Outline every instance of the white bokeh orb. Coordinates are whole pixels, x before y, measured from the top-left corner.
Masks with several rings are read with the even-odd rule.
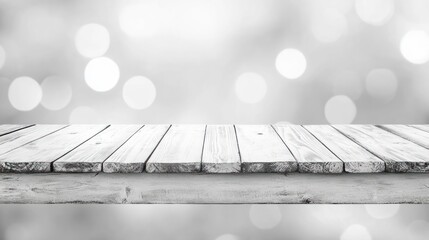
[[[225,234],[221,235],[214,240],[239,240],[239,239],[236,235],[230,234]]]
[[[93,58],[102,56],[106,53],[110,45],[110,35],[107,29],[103,26],[99,24],[94,23],[90,23],[80,27],[76,34],[75,39],[75,45],[78,52],[83,56],[89,58]]]
[[[257,205],[251,205],[249,213],[249,217],[251,222],[256,228],[261,229],[271,229],[275,227],[279,224],[282,219],[282,215],[278,206],[274,205],[261,205],[255,204]]]
[[[254,73],[248,72],[240,75],[236,81],[235,87],[235,91],[237,96],[239,100],[245,103],[253,104],[262,101],[266,94],[267,90],[266,82],[264,78],[258,74]]]
[[[336,41],[347,32],[347,26],[348,28],[347,20],[343,14],[334,9],[328,8],[330,9],[322,9],[315,13],[313,18],[311,22],[311,29],[312,33],[317,40],[321,42],[327,43]]]
[[[96,58],[91,60],[86,66],[84,74],[85,80],[89,87],[94,90],[99,92],[103,92],[111,90],[117,83],[119,79],[120,75],[120,71],[118,66],[112,59],[105,57]]]
[[[395,204],[372,204],[368,205],[365,205],[366,212],[372,217],[378,219],[383,219],[390,218],[396,215],[399,210],[400,206],[401,205]]]
[[[6,53],[3,47],[0,44],[0,69],[2,69],[5,63],[6,59]]]
[[[288,48],[290,49],[285,49],[280,52],[277,56],[275,65],[277,70],[280,74],[286,78],[291,79],[296,79],[303,75],[305,71],[307,66],[307,62],[305,57],[303,53],[300,51],[296,49]]]
[[[427,32],[420,30],[413,30],[406,33],[402,38],[400,44],[400,50],[404,58],[408,61],[414,64],[423,64],[429,61],[429,35]]]
[[[372,25],[380,26],[388,22],[392,17],[394,13],[395,9],[395,5],[393,0],[356,0],[355,4],[356,12],[360,19],[365,22]]]
[[[356,116],[357,111],[355,103],[348,97],[344,95],[338,95],[331,98],[326,102],[325,107],[325,116],[327,120],[330,124],[348,124],[352,123]]]
[[[44,79],[41,85],[43,96],[41,102],[42,106],[49,110],[58,110],[62,109],[68,105],[72,97],[72,89],[69,83],[64,79],[60,77],[56,76],[51,76]]]
[[[397,77],[391,70],[387,69],[372,69],[368,74],[365,81],[365,86],[367,91],[370,96],[376,99],[384,102],[388,102],[392,100],[395,96],[397,91],[398,83]]]
[[[349,97],[354,100],[356,100],[360,98],[362,94],[363,90],[363,80],[359,75],[359,74],[353,71],[345,70],[341,70],[339,71],[334,73],[330,78],[330,79],[332,83],[332,91],[334,95],[345,95]]]
[[[69,116],[69,123],[72,124],[91,124],[98,123],[99,118],[100,118],[96,111],[92,108],[87,106],[80,106],[75,108],[71,111],[71,112]]]
[[[127,81],[124,85],[122,93],[123,94],[123,98],[126,104],[130,107],[134,109],[138,109],[139,110],[147,108],[152,105],[156,97],[156,88],[150,79],[142,76],[134,76]]]
[[[119,24],[122,31],[128,35],[134,37],[152,37],[164,31],[166,23],[168,19],[166,15],[166,11],[162,8],[155,2],[143,2],[141,3],[132,4],[124,6],[120,11],[119,16]]]
[[[38,106],[42,98],[43,93],[41,88],[38,82],[33,79],[29,77],[23,76],[24,77],[19,77],[13,80],[13,81],[9,87],[8,92],[8,97],[11,104],[14,108],[20,111],[29,111],[33,109]]]
[[[372,238],[370,233],[367,229],[367,228],[361,225],[357,224],[353,224],[346,228],[341,235],[340,240],[371,240]]]

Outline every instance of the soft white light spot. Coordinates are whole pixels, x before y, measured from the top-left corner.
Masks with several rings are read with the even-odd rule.
[[[238,240],[240,239],[236,236],[232,234],[226,234],[222,235],[216,238],[216,240]]]
[[[126,34],[131,36],[146,37],[151,37],[165,30],[168,18],[167,12],[156,3],[154,2],[148,2],[142,3],[128,5],[122,8],[119,15],[119,23],[121,28]]]
[[[390,20],[394,13],[395,7],[393,0],[357,0],[355,5],[357,13],[361,20],[369,24],[373,25],[378,26],[382,25],[386,23]]]
[[[4,49],[1,45],[0,47],[0,69],[2,69],[5,63],[6,59],[6,54]]]
[[[85,80],[89,87],[96,91],[103,92],[110,90],[116,85],[119,79],[120,73],[118,65],[114,61],[109,58],[105,57],[96,58],[91,60],[87,65],[85,69]]]
[[[90,23],[83,26],[79,29],[75,37],[75,45],[78,51],[82,56],[90,58],[98,57],[104,55],[107,51],[109,47],[110,43],[110,36],[108,30],[103,26],[99,24],[94,23]]]
[[[263,77],[255,73],[242,73],[238,78],[235,85],[235,90],[238,97],[242,102],[247,103],[251,103],[251,104],[260,102],[264,98],[266,94],[267,88],[266,83]]]
[[[387,69],[375,69],[370,71],[366,78],[366,89],[368,93],[371,97],[375,98],[384,102],[388,102],[394,98],[397,90],[397,79],[395,75],[391,70]]]
[[[337,72],[331,77],[332,85],[332,90],[334,95],[345,95],[349,97],[354,100],[355,100],[359,99],[362,93],[363,89],[363,81],[357,73],[350,71],[344,70],[340,70],[342,71]]]
[[[306,59],[303,53],[296,49],[285,49],[279,53],[276,59],[276,68],[279,73],[286,78],[290,79],[294,79],[298,78],[305,72],[307,64]]]
[[[348,124],[352,123],[356,115],[357,110],[355,104],[349,97],[342,95],[338,95],[329,99],[325,105],[325,116],[327,120],[330,124]]]
[[[249,216],[251,221],[254,226],[260,229],[271,229],[277,226],[280,222],[282,218],[282,216],[280,210],[277,206],[273,205],[252,205],[250,208]]]
[[[399,205],[395,204],[380,204],[378,205],[373,204],[369,205],[365,205],[365,208],[368,214],[372,217],[378,219],[383,219],[390,218],[396,215],[400,207]]]
[[[342,234],[340,238],[342,240],[370,240],[372,239],[371,235],[367,229],[363,226],[361,225],[355,224],[346,228]]]
[[[134,109],[144,109],[152,105],[156,97],[156,89],[154,85],[151,80],[145,77],[141,76],[136,76],[129,79],[125,84],[123,88],[123,98],[128,106]]]
[[[42,106],[43,106],[47,109],[52,110],[59,110],[65,107],[70,101],[72,97],[72,89],[67,81],[59,77],[55,76],[51,76],[46,78],[41,84],[43,95],[41,102]]]
[[[406,33],[402,38],[400,45],[400,50],[404,58],[408,61],[414,64],[421,64],[426,63],[429,59],[429,35],[425,31],[417,30],[413,30]]]
[[[77,107],[73,110],[72,111],[69,117],[69,123],[72,124],[91,124],[98,123],[99,117],[97,113],[93,108],[85,106],[80,106],[78,107]]]
[[[316,39],[322,42],[332,42],[336,41],[343,35],[347,32],[347,21],[344,15],[340,13],[334,9],[322,9],[314,14],[311,24],[311,28],[312,32]]]
[[[8,93],[9,100],[13,107],[18,110],[23,111],[29,111],[35,108],[40,102],[42,98],[42,90],[38,82],[33,79],[29,77],[19,77],[13,80],[9,88]]]

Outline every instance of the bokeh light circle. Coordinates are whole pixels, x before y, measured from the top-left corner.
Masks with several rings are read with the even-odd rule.
[[[99,92],[103,92],[111,90],[117,83],[119,79],[120,75],[120,71],[118,65],[114,61],[109,58],[105,57],[96,58],[91,60],[87,65],[85,69],[85,80],[89,87],[94,90]]]
[[[303,53],[299,50],[290,48],[291,49],[285,49],[281,51],[278,55],[276,59],[276,68],[279,73],[286,78],[290,79],[294,79],[298,78],[302,75],[303,75],[305,71],[307,66],[307,62],[305,57]]]
[[[103,26],[99,24],[93,23],[92,23],[81,26],[75,36],[75,45],[79,53],[83,56],[89,58],[99,57],[105,54],[109,48],[110,42],[110,36],[108,30]]]
[[[38,82],[33,79],[29,77],[23,76],[24,77],[19,77],[13,80],[13,81],[9,87],[8,92],[9,101],[14,108],[20,111],[29,111],[35,108],[40,102],[42,98],[43,93],[41,88]]]
[[[230,234],[225,234],[221,235],[214,240],[239,240],[239,239],[236,235]]]
[[[311,30],[314,36],[318,41],[327,43],[336,41],[343,35],[347,32],[347,25],[348,27],[347,21],[344,15],[337,11],[338,10],[327,8],[329,9],[323,9],[316,13],[312,20],[311,25]]]
[[[388,22],[392,17],[394,13],[395,9],[394,0],[356,0],[355,4],[356,12],[360,19],[365,22],[372,25],[379,26],[384,24]]]
[[[372,217],[378,219],[383,219],[390,218],[396,215],[399,210],[400,206],[401,205],[395,204],[372,204],[370,205],[365,205],[365,208],[368,214]]]
[[[58,110],[62,109],[67,106],[70,101],[72,97],[72,90],[68,82],[64,79],[60,77],[56,76],[51,76],[46,78],[45,78],[41,85],[43,96],[41,102],[42,106],[49,110]]]
[[[326,102],[325,107],[325,116],[327,120],[330,124],[348,124],[352,123],[356,116],[357,111],[355,103],[348,97],[344,95],[338,95],[331,98]]]
[[[282,218],[282,214],[281,213],[279,207],[278,207],[274,205],[251,205],[249,213],[250,220],[254,226],[260,229],[271,229],[277,226],[280,222]]]
[[[130,107],[134,109],[143,109],[147,108],[152,105],[156,97],[156,90],[155,86],[150,79],[142,76],[134,76],[127,81],[124,86],[122,92],[125,103]]]
[[[388,69],[374,69],[369,72],[366,78],[365,84],[367,92],[370,96],[374,98],[382,101],[387,102],[391,100],[395,97],[398,83],[396,75],[392,71]]]
[[[348,226],[341,235],[340,240],[370,240],[372,239],[371,235],[367,229],[367,228],[363,226],[358,224]]]
[[[6,59],[6,54],[4,49],[0,44],[0,69],[2,69],[5,63]]]
[[[429,59],[429,35],[427,32],[419,30],[413,30],[408,32],[402,37],[400,45],[400,50],[404,58],[408,61],[414,64],[421,64],[426,63]]]
[[[267,89],[266,82],[264,78],[258,74],[249,72],[248,73],[244,73],[239,76],[236,82],[235,87],[235,91],[237,96],[239,100],[243,102],[252,104],[260,102],[265,97]]]

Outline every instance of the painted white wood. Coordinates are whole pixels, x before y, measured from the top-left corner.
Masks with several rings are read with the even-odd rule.
[[[404,125],[380,125],[377,127],[379,127],[385,130],[401,137],[417,144],[428,149],[429,149],[429,132],[424,131],[410,126]]]
[[[3,124],[5,125],[0,125],[0,136],[2,136],[13,132],[18,131],[22,129],[24,129],[28,127],[34,126],[34,124],[32,125],[27,124],[25,125],[21,125],[7,124]]]
[[[274,130],[271,125],[236,125],[237,136],[240,153],[241,154],[242,168],[243,172],[276,172],[278,173],[293,172],[297,170],[297,163],[288,149]]]
[[[126,142],[109,157],[103,164],[103,171],[109,173],[115,173],[119,172],[126,173],[139,173],[143,172],[146,162],[167,131],[171,125],[146,125],[138,131]]]
[[[309,131],[320,141],[332,152],[339,158],[344,162],[345,170],[346,172],[355,173],[372,173],[381,172],[385,171],[385,163],[380,159],[371,153],[342,134],[332,127],[328,125],[307,125],[303,127]]]

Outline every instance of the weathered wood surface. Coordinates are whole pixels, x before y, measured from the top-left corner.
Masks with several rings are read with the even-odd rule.
[[[425,124],[427,125],[409,125],[412,127],[419,129],[423,131],[429,132],[429,124]]]
[[[33,126],[35,124],[31,125],[18,125],[6,124],[4,125],[0,125],[0,136],[1,136],[15,132],[25,128]]]
[[[102,172],[102,163],[119,148],[137,131],[143,126],[140,125],[112,125],[107,128],[80,146],[59,159],[53,163],[53,170],[59,172]]]
[[[424,131],[410,126],[402,125],[380,125],[379,127],[383,129],[401,137],[417,144],[424,147],[429,149],[429,132]]]
[[[69,174],[52,173],[48,174],[0,174],[0,203],[116,203],[223,203],[259,203],[338,204],[347,204],[422,203],[429,204],[429,179],[426,174],[411,173],[407,174],[391,174],[387,173],[371,174],[302,174],[298,173],[282,174],[156,174],[129,174],[83,173]]]
[[[403,138],[375,126],[371,125],[334,125],[335,128],[354,141],[384,161],[386,165],[386,171],[391,172],[429,172],[429,150],[422,147]]]
[[[343,162],[318,141],[316,138],[300,125],[275,125],[274,128],[288,147],[298,162],[298,171],[306,173],[341,173],[343,170]]]
[[[172,125],[162,140],[149,159],[146,164],[146,171],[149,172],[171,173],[178,172],[197,172],[201,171],[201,162],[203,147],[205,132],[205,125]]]
[[[146,125],[137,132],[123,145],[108,158],[103,164],[103,171],[109,173],[121,172],[122,173],[140,173],[144,170],[145,164],[148,159],[167,131],[171,125]]]
[[[270,125],[237,125],[236,127],[238,143],[240,151],[243,172],[272,172],[279,173],[292,172],[297,170],[297,163],[290,152]]]
[[[320,126],[322,125],[308,125],[304,127],[308,130],[331,151],[340,159],[344,162],[344,168],[346,172],[355,173],[366,173],[381,172],[385,171],[385,165],[383,161],[363,148],[359,145],[349,139],[332,127],[328,125]]]
[[[236,173],[241,172],[241,165],[238,146],[236,136],[235,129],[233,125],[208,125],[206,129],[206,135],[204,145],[203,155],[202,162],[202,171],[210,173]]]
[[[35,140],[39,139],[48,135],[67,126],[65,125],[38,125],[31,127],[22,129],[19,131],[13,132],[9,134],[0,137],[0,155],[6,153],[22,146]]]
[[[0,172],[48,172],[52,171],[51,166],[52,162],[60,158],[92,137],[104,129],[107,126],[97,125],[72,125],[51,134],[45,137],[29,143],[17,149],[11,151],[0,156]]]

